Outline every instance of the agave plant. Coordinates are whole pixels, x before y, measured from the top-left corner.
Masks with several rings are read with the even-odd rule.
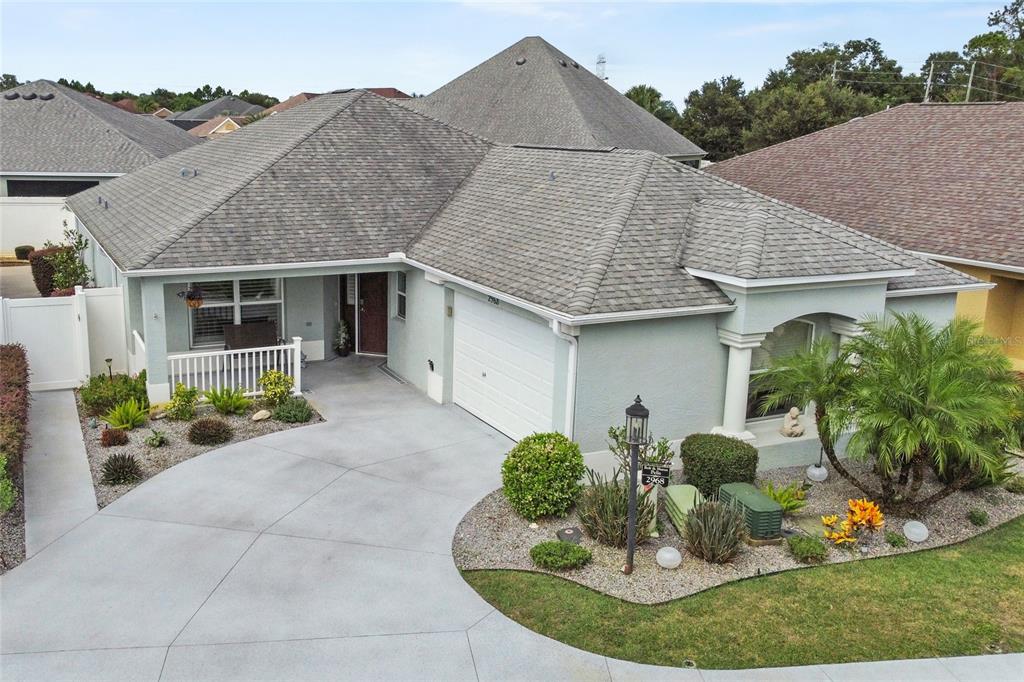
[[[133,398],[120,403],[106,413],[103,418],[111,427],[116,429],[131,430],[145,423],[148,417],[148,411]]]
[[[252,404],[252,400],[246,397],[241,388],[230,388],[226,387],[221,389],[211,388],[204,393],[204,396],[207,400],[220,414],[229,415],[239,415],[244,414]]]
[[[629,503],[629,482],[619,480],[621,469],[616,470],[611,478],[605,478],[593,470],[587,469],[589,485],[584,487],[577,503],[577,511],[581,524],[591,537],[603,544],[618,547],[625,547],[627,540],[627,526]],[[654,512],[654,505],[647,502],[649,492],[645,491],[637,495],[637,519],[636,530],[638,544],[647,539]]]
[[[686,515],[683,532],[687,548],[694,555],[710,563],[726,563],[738,553],[747,535],[747,527],[742,513],[732,505],[714,500],[709,500],[698,505]]]
[[[142,470],[135,456],[129,453],[119,453],[109,456],[102,466],[102,481],[107,484],[112,485],[131,483],[139,480],[142,476]]]

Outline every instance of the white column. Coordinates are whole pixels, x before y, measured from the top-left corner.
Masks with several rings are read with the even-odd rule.
[[[143,333],[146,356],[147,380],[147,393],[151,403],[167,402],[170,398],[169,374],[168,370],[164,288],[162,283],[151,278],[143,278],[141,284]]]
[[[713,428],[712,432],[729,436],[753,443],[756,437],[746,429],[746,415],[752,352],[765,339],[766,333],[745,334],[719,329],[718,333],[721,342],[729,347],[726,383],[722,426]]]
[[[839,336],[840,347],[844,345],[855,337],[863,335],[864,331],[856,322],[841,318],[830,318],[830,325],[831,331]]]

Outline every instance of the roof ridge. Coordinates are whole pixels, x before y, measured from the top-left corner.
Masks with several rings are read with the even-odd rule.
[[[215,211],[275,165],[283,158],[323,127],[343,113],[366,94],[364,90],[358,95],[353,98],[301,135],[293,142],[287,145],[266,165],[251,173],[241,183],[218,200],[213,207],[203,212],[183,228],[168,235],[147,252],[142,254],[138,259],[139,264],[133,269],[140,269],[149,265],[168,249],[184,237]],[[215,144],[220,141],[212,141],[204,144]]]
[[[597,237],[588,253],[589,261],[574,290],[567,309],[568,314],[576,315],[589,312],[595,300],[596,296],[637,199],[644,185],[657,154],[648,152],[637,157],[612,209],[608,214]]]
[[[759,274],[767,236],[767,210],[762,207],[756,207],[748,213],[741,237],[737,257],[737,274],[742,277],[749,278],[757,278]]]
[[[404,101],[396,99],[384,97],[368,90],[362,89],[364,93],[384,100],[391,105],[400,107],[406,110],[429,120],[433,122],[438,123],[458,132],[471,136],[477,139],[494,146],[499,146],[498,142],[490,139],[480,134],[450,123],[430,115],[410,106]],[[409,102],[423,98],[410,98]],[[499,145],[501,146],[509,146],[511,145]]]

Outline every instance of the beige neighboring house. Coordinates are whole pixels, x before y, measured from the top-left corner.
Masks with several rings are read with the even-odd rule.
[[[165,107],[160,107],[155,111],[151,113],[151,115],[162,119],[166,119],[166,118],[174,113],[173,111]]]
[[[208,121],[188,131],[189,134],[201,138],[215,138],[236,131],[245,125],[247,121],[247,117],[239,116],[230,116],[222,115]]]

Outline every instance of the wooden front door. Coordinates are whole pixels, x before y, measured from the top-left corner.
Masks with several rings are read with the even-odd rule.
[[[387,354],[388,296],[388,273],[368,273],[358,275],[358,343],[357,352],[379,354]]]

